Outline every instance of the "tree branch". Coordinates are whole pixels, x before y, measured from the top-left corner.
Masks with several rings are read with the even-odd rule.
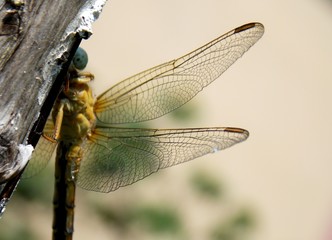
[[[9,180],[20,168],[22,162],[26,161],[29,154],[22,155],[22,146],[27,144],[29,139],[29,143],[35,146],[38,140],[39,136],[36,132],[40,133],[55,100],[59,92],[71,58],[82,38],[88,38],[91,34],[91,23],[97,19],[106,0],[13,0],[0,0],[0,123],[0,183]]]

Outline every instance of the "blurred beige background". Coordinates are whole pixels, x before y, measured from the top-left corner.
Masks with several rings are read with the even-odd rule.
[[[88,50],[91,61],[88,68],[96,73],[96,88],[99,93],[104,89],[101,83],[108,87],[120,80],[137,72],[182,55],[237,26],[253,21],[261,22],[265,25],[266,31],[262,39],[252,48],[221,77],[204,90],[195,100],[200,108],[200,117],[188,126],[236,126],[248,129],[252,135],[246,142],[220,153],[212,155],[162,171],[168,178],[154,188],[150,186],[153,179],[147,179],[103,198],[114,201],[120,195],[136,198],[136,188],[151,190],[151,198],[175,197],[179,205],[190,205],[192,218],[203,216],[204,212],[193,213],[196,208],[195,203],[185,202],[185,196],[176,177],[180,177],[192,168],[208,168],[223,176],[227,181],[231,192],[243,201],[249,202],[258,215],[259,228],[253,239],[259,240],[330,239],[328,235],[332,228],[332,159],[331,155],[332,113],[331,109],[332,71],[331,65],[332,61],[332,1],[323,0],[263,1],[172,0],[164,1],[141,0],[137,1],[114,0],[108,2],[100,18],[94,25],[94,35],[82,45]],[[82,230],[78,224],[76,235]],[[178,124],[171,127],[184,127]]]
[[[200,108],[200,118],[190,123],[190,126],[236,126],[248,129],[251,134],[247,141],[228,150],[162,171],[162,175],[169,176],[156,186],[151,188],[152,177],[103,197],[113,202],[120,195],[138,199],[148,193],[135,193],[141,189],[150,189],[152,198],[165,198],[172,194],[180,205],[190,205],[192,218],[208,218],[204,212],[193,213],[196,207],[182,196],[178,178],[185,174],[191,168],[201,168],[213,170],[222,175],[229,185],[228,190],[243,202],[248,201],[258,215],[259,228],[253,239],[262,240],[327,239],[332,226],[332,159],[331,155],[332,113],[331,109],[332,71],[331,65],[332,61],[332,1],[317,0],[269,1],[172,0],[164,1],[142,0],[136,1],[114,0],[108,2],[100,18],[94,25],[94,35],[82,45],[88,50],[91,60],[88,69],[96,73],[96,91],[100,93],[103,89],[128,76],[186,53],[233,28],[252,21],[259,21],[265,25],[266,31],[262,39],[252,48],[221,77],[204,90],[195,100]],[[77,235],[85,236],[81,227],[76,226]],[[166,127],[184,127],[177,124]]]
[[[180,56],[196,48],[226,32],[245,23],[256,21],[265,24],[266,32],[262,39],[253,47],[225,73],[195,98],[193,103],[198,109],[198,116],[189,123],[180,123],[162,119],[154,124],[158,127],[187,127],[230,126],[248,129],[251,135],[247,141],[225,151],[198,159],[160,172],[135,184],[109,194],[89,193],[79,189],[76,213],[75,239],[120,239],[112,227],[101,222],[97,215],[87,205],[87,199],[94,198],[113,207],[146,201],[157,202],[171,202],[184,212],[191,235],[188,239],[202,240],[201,227],[221,213],[223,209],[209,207],[189,197],[185,181],[190,171],[205,169],[213,173],[227,184],[227,191],[238,204],[248,206],[255,214],[257,223],[250,239],[263,240],[332,240],[332,159],[331,155],[332,115],[331,111],[332,95],[332,66],[332,1],[324,0],[239,1],[195,0],[170,0],[166,1],[146,0],[114,0],[108,2],[100,18],[94,25],[94,35],[82,44],[89,54],[90,61],[87,69],[96,75],[94,86],[98,94],[119,81],[140,71]],[[44,228],[41,239],[50,239],[51,211],[42,209],[46,215],[39,217],[30,212],[30,224],[38,224],[38,228]]]

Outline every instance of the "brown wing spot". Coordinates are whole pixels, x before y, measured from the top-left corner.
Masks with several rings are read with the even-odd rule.
[[[234,29],[234,33],[238,33],[254,27],[260,25],[259,23],[250,23],[246,24]]]
[[[247,130],[239,128],[227,127],[226,126],[225,131],[227,131],[237,133],[245,134],[245,135],[249,136],[249,132]]]

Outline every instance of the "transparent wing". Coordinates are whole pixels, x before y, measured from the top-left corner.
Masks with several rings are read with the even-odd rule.
[[[264,32],[264,28],[262,24],[258,23],[249,23],[233,30],[225,34],[192,52],[179,58],[152,68],[126,79],[109,89],[98,97],[95,107],[95,111],[98,119],[103,122],[113,124],[138,122],[157,118],[181,106],[192,98],[206,86],[218,77],[250,48],[254,44],[260,39]]]
[[[38,173],[43,169],[45,168],[51,158],[54,151],[57,145],[57,143],[50,141],[43,136],[50,136],[53,134],[54,130],[54,125],[51,119],[49,118],[46,123],[43,131],[43,135],[41,136],[29,162],[23,174],[23,178],[28,178],[33,176]]]
[[[248,131],[237,128],[204,128],[182,129],[167,129],[163,130],[149,129],[121,128],[96,127],[93,135],[84,147],[83,160],[82,160],[77,183],[80,187],[90,190],[101,192],[108,192],[116,190],[120,187],[128,185],[146,177],[162,168],[168,167],[197,158],[203,155],[227,148],[246,139],[249,135]]]

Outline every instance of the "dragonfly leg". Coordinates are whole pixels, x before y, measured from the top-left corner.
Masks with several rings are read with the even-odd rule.
[[[56,115],[54,121],[54,130],[52,135],[51,138],[54,141],[59,139],[60,135],[61,128],[63,120],[64,113],[63,109],[64,107],[64,103],[65,102],[61,101],[57,110]],[[49,139],[49,137],[45,137],[48,139]]]

